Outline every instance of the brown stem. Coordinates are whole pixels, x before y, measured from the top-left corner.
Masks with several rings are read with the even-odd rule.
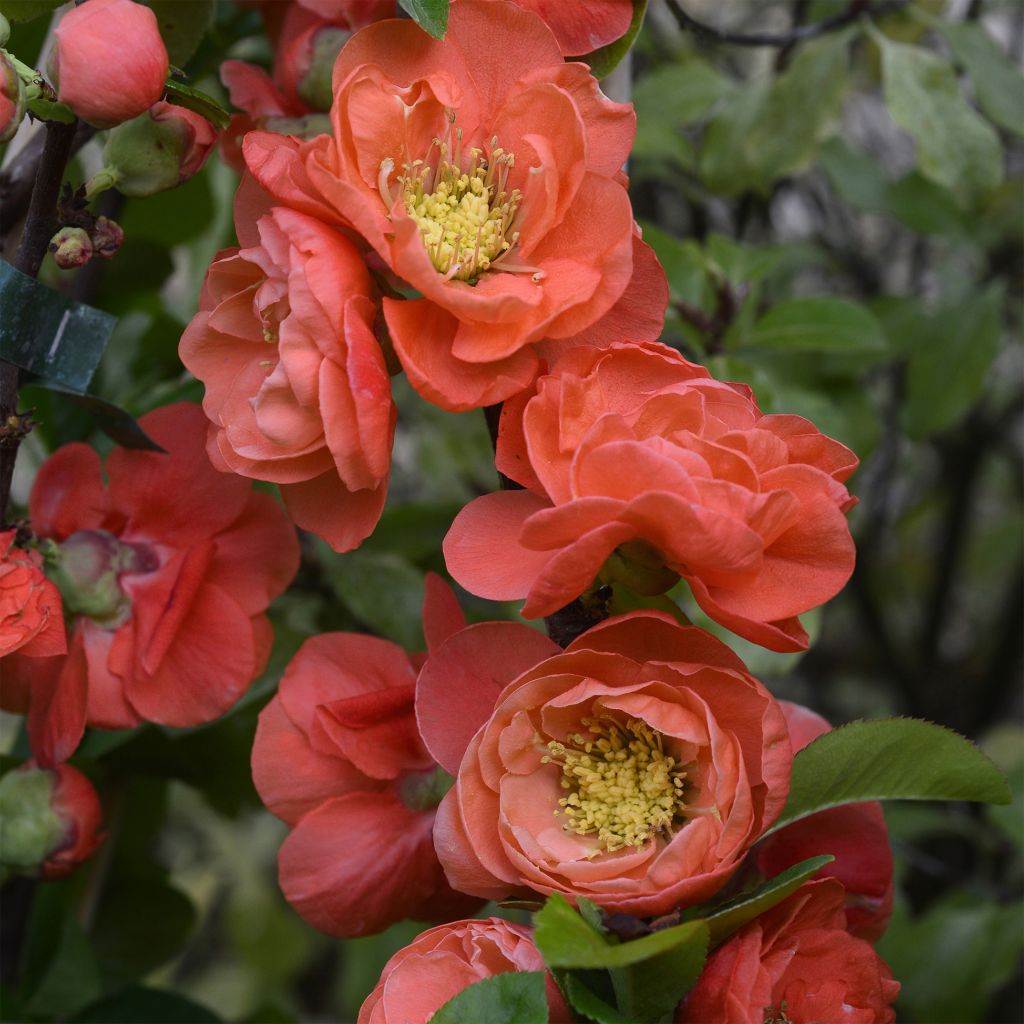
[[[46,138],[31,198],[26,222],[14,262],[15,268],[32,278],[37,276],[56,226],[56,208],[65,167],[70,156],[75,135],[76,123],[47,122]],[[14,364],[0,360],[0,527],[6,523],[6,513],[17,454],[22,439],[30,428],[28,417],[17,413],[19,370]]]

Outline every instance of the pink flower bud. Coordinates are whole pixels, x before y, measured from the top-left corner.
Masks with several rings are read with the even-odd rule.
[[[69,106],[81,118],[99,128],[108,128],[130,119],[145,111],[162,97],[169,64],[167,51],[159,33],[156,16],[150,8],[128,0],[90,0],[65,14],[55,29],[56,43],[49,64],[49,71],[58,90],[58,99]]]
[[[124,242],[124,231],[115,221],[104,216],[99,216],[90,233],[95,255],[108,259],[114,256]]]
[[[30,761],[3,776],[0,782],[0,866],[14,872],[39,874],[44,880],[64,878],[80,863],[91,856],[103,838],[99,831],[102,819],[101,804],[92,783],[80,772],[66,763],[44,770]]]
[[[49,244],[49,251],[53,254],[54,260],[61,269],[73,269],[83,266],[90,260],[94,253],[93,242],[88,233],[82,228],[65,226],[54,235]]]
[[[0,144],[5,143],[13,137],[20,124],[25,112],[25,98],[24,87],[16,69],[5,52],[0,51]]]

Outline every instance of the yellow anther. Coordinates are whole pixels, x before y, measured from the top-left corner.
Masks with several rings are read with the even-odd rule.
[[[543,763],[556,763],[562,767],[561,788],[573,790],[568,796],[558,800],[565,830],[581,835],[596,833],[599,845],[611,853],[628,846],[639,847],[659,831],[672,835],[672,824],[688,820],[683,794],[687,772],[663,751],[663,736],[640,720],[630,719],[623,725],[608,715],[598,719],[583,719],[582,723],[591,733],[590,738],[578,733],[567,736],[567,743],[549,741]]]

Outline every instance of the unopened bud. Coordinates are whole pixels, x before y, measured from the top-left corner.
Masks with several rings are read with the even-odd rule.
[[[51,769],[39,768],[29,762],[0,778],[0,866],[7,871],[38,874],[46,880],[67,877],[77,864],[89,857],[100,843],[101,807],[96,791],[88,779],[75,768],[63,763]]]
[[[93,243],[88,232],[82,228],[65,226],[54,235],[49,244],[49,250],[58,266],[63,269],[74,269],[82,266],[90,260],[94,253]]]
[[[660,553],[645,541],[633,540],[621,545],[609,556],[601,570],[600,579],[608,583],[621,583],[636,594],[647,596],[655,596],[668,592],[679,580],[679,574],[666,566]]]
[[[25,93],[24,86],[16,68],[5,52],[0,49],[0,144],[5,143],[14,136],[24,116],[25,110]]]
[[[86,184],[86,196],[90,198],[107,188],[116,186],[125,196],[145,197],[176,186],[187,180],[200,170],[217,139],[216,129],[206,118],[183,107],[162,101],[155,104],[144,114],[120,125],[111,131],[104,152],[105,167]]]
[[[6,46],[10,36],[10,25],[6,17],[0,14],[0,47]]]
[[[99,216],[90,233],[93,245],[94,254],[100,257],[109,259],[114,256],[124,242],[124,231],[115,221],[104,216]]]

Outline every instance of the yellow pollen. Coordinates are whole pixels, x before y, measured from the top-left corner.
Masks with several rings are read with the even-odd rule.
[[[626,847],[640,847],[658,831],[672,835],[672,826],[679,819],[685,820],[684,789],[687,772],[674,758],[665,752],[662,735],[642,721],[631,718],[623,725],[609,715],[595,719],[583,718],[581,723],[591,735],[574,734],[568,737],[568,742],[551,741],[546,744],[550,753],[542,758],[542,763],[556,763],[562,767],[561,787],[569,793],[558,801],[560,809],[554,813],[566,819],[563,829],[580,835],[597,834],[598,843],[610,853]]]
[[[510,231],[522,196],[518,189],[507,190],[509,174],[515,164],[514,154],[506,153],[497,146],[497,137],[492,137],[487,154],[477,148],[471,149],[465,161],[462,152],[462,128],[455,129],[454,150],[451,146],[453,113],[444,139],[435,139],[426,159],[403,164],[397,178],[406,210],[418,226],[428,255],[435,268],[447,278],[473,282],[484,272],[499,264],[501,269],[514,269],[498,263],[516,244],[518,233]],[[385,159],[380,168],[380,191],[386,203],[391,197],[389,178],[395,166],[393,160]],[[435,146],[439,150],[435,163],[430,162]],[[538,268],[518,267],[514,270],[534,271]]]

